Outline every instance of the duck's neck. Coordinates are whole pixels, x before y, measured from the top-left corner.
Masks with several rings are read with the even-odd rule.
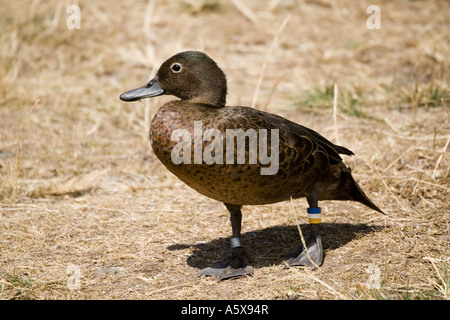
[[[204,99],[204,97],[200,98],[194,98],[187,100],[187,102],[195,104],[199,104],[206,105],[215,109],[226,107],[225,106],[226,101],[225,98],[215,99]]]
[[[226,98],[227,90],[226,86],[221,88],[213,88],[215,89],[208,88],[207,90],[203,90],[201,95],[195,96],[186,100],[192,103],[203,104],[211,106],[215,108],[221,108],[225,106],[226,104]]]

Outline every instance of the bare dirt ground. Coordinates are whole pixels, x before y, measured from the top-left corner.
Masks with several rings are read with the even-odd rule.
[[[450,275],[449,153],[450,5],[449,1],[266,1],[222,0],[186,1],[57,1],[4,1],[0,13],[0,299],[449,299]],[[145,84],[165,59],[182,50],[203,50],[216,60],[229,77],[228,105],[251,105],[278,114],[309,127],[355,152],[356,156],[344,159],[367,194],[388,214],[384,216],[353,202],[322,202],[323,214],[325,261],[321,269],[285,268],[282,255],[300,242],[295,216],[307,235],[306,202],[302,199],[291,202],[243,208],[243,241],[253,259],[254,276],[216,283],[214,278],[195,278],[198,269],[228,257],[231,230],[225,206],[194,192],[166,170],[155,157],[148,141],[149,122],[159,106],[174,97],[165,97],[125,104],[117,98],[124,91]],[[79,4],[82,28],[71,30],[67,27],[68,5]],[[381,10],[381,29],[367,29],[368,7],[375,3]],[[337,113],[333,112],[333,87],[337,84]]]

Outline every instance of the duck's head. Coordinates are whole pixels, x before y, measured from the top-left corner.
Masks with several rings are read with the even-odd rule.
[[[226,76],[223,72],[211,58],[203,52],[195,51],[186,51],[175,55],[164,62],[159,69],[156,76],[145,85],[139,88],[128,91],[121,95],[120,99],[124,101],[134,101],[166,94],[175,96],[181,99],[194,103],[206,104],[216,108],[225,106],[227,90]]]

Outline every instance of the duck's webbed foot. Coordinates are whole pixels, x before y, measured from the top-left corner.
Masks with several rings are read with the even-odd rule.
[[[324,260],[324,256],[321,239],[320,235],[311,236],[306,242],[306,249],[301,245],[296,248],[292,251],[286,254],[286,263],[290,266],[307,266],[313,269],[321,266]]]
[[[241,276],[253,274],[253,268],[250,264],[244,248],[242,247],[234,247],[233,250],[233,254],[231,258],[223,262],[218,263],[210,267],[200,270],[197,274],[197,276],[215,276],[218,282],[222,280]]]

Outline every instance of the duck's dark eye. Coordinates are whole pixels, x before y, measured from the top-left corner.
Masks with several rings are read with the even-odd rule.
[[[180,72],[182,68],[180,64],[176,63],[174,63],[173,65],[172,63],[171,69],[175,72]]]

